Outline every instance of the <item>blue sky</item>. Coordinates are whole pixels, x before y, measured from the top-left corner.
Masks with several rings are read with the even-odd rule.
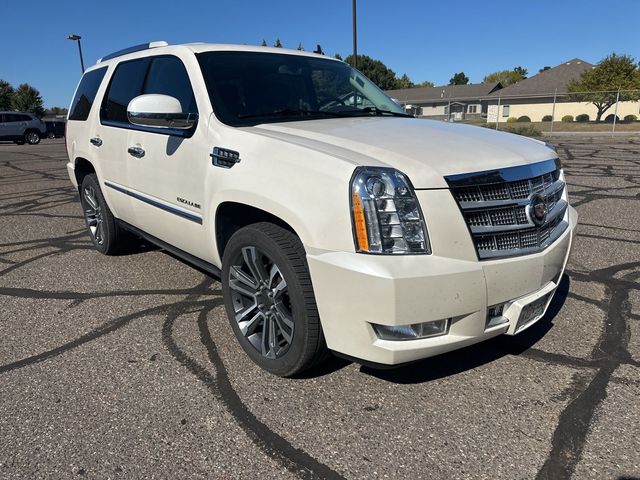
[[[296,48],[299,41],[309,51],[319,42],[328,54],[340,53],[344,56],[352,51],[351,0],[235,0],[231,1],[209,0],[154,0],[57,1],[31,0],[27,11],[41,16],[36,21],[26,20],[19,6],[3,13],[3,39],[0,43],[0,77],[14,85],[25,82],[39,89],[47,106],[67,106],[80,74],[77,46],[65,37],[70,33],[81,34],[85,61],[88,66],[105,54],[131,45],[163,39],[171,43],[208,42],[259,44],[263,38],[271,45],[278,36],[286,48]],[[640,60],[640,0],[534,0],[482,0],[398,1],[358,0],[359,52],[380,59],[398,74],[406,73],[415,82],[429,80],[437,84],[446,84],[453,73],[463,70],[475,84],[490,72],[522,65],[532,74],[545,65],[553,66],[577,56],[593,63],[612,52],[629,54]]]

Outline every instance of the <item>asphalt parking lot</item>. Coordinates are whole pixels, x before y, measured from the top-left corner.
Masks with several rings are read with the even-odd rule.
[[[133,254],[107,258],[93,251],[86,235],[77,196],[65,173],[66,152],[62,140],[44,141],[38,146],[0,145],[0,478],[334,478],[614,479],[640,477],[640,138],[558,138],[556,143],[566,169],[571,201],[580,213],[580,225],[567,273],[545,319],[517,337],[504,337],[395,370],[378,371],[336,359],[298,379],[279,379],[261,371],[246,358],[232,334],[221,306],[220,286],[216,281],[158,249],[143,246]]]

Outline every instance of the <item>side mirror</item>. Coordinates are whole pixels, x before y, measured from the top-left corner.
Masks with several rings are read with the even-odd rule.
[[[196,123],[198,119],[198,113],[183,113],[180,102],[175,98],[170,96],[158,94],[148,94],[135,97],[129,103],[127,107],[127,117],[130,123],[140,126],[160,128],[165,128],[187,130],[193,127]]]

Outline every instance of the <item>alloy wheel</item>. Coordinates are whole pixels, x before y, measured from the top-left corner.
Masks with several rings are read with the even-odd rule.
[[[254,246],[245,246],[229,268],[229,284],[236,321],[241,332],[253,347],[266,358],[274,359],[284,356],[291,344],[294,332],[294,324],[287,283],[278,267],[271,258]]]
[[[85,205],[84,212],[88,227],[93,238],[97,244],[102,245],[104,242],[105,235],[104,230],[104,223],[102,215],[102,210],[93,187],[89,186],[84,188],[83,195]]]

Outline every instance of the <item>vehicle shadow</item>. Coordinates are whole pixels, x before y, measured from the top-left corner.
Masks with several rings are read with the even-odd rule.
[[[519,355],[535,345],[541,339],[553,328],[553,321],[562,307],[568,295],[570,284],[569,276],[565,274],[562,278],[557,291],[544,317],[535,324],[516,336],[501,335],[487,341],[458,350],[390,369],[377,369],[367,366],[361,366],[360,371],[364,373],[386,381],[402,384],[410,384],[421,383],[446,377],[470,370],[496,360],[507,355]]]

